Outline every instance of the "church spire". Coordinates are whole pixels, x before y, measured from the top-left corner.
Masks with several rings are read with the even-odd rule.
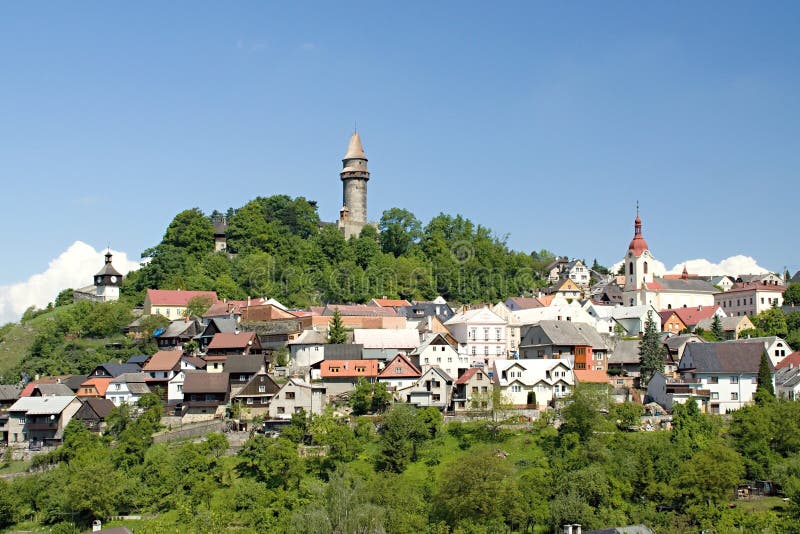
[[[640,256],[643,252],[649,248],[642,235],[642,221],[639,214],[639,206],[637,200],[636,217],[634,223],[634,236],[629,245],[629,250],[636,256]]]

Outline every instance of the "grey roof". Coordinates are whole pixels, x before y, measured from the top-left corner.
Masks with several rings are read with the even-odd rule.
[[[588,345],[596,349],[606,350],[607,346],[595,328],[586,323],[582,323],[569,321],[558,321],[548,320],[542,321],[536,325],[531,326],[526,334],[522,344],[533,345],[550,344],[558,346]],[[533,336],[538,334],[537,330],[541,332],[546,337],[549,342],[534,340]]]
[[[135,355],[128,358],[128,360],[124,363],[129,364],[133,364],[141,366],[146,362],[149,357],[150,356],[144,355]]]
[[[232,318],[227,318],[215,317],[210,320],[199,337],[206,337],[213,336],[217,332],[222,333],[232,333],[236,331],[238,327],[237,321]],[[207,333],[212,325],[216,328],[216,332],[211,332]]]
[[[180,319],[171,322],[167,327],[163,333],[158,336],[160,338],[187,337],[191,338],[197,335],[199,329],[195,320],[186,321],[185,319]]]
[[[286,335],[295,333],[303,330],[301,321],[298,319],[283,319],[279,320],[260,322],[248,322],[240,324],[241,330],[248,332],[256,332],[259,336],[280,335]]]
[[[679,365],[679,369],[693,369],[697,372],[706,373],[748,373],[757,374],[764,348],[762,343],[737,343],[721,342],[719,343],[692,343],[687,345]]]
[[[799,270],[791,277],[790,282],[800,283],[800,270]]]
[[[288,342],[287,345],[310,345],[327,344],[327,338],[323,334],[316,330],[304,330],[299,337],[293,340]]]
[[[696,279],[688,279],[686,280],[678,278],[655,278],[654,281],[658,283],[663,289],[670,291],[680,291],[706,293],[717,293],[718,289],[716,288],[706,280]]]
[[[89,398],[83,401],[84,405],[88,405],[100,419],[105,419],[111,412],[115,406],[113,402],[104,398]]]
[[[62,380],[61,383],[65,385],[73,392],[77,392],[81,384],[89,377],[84,375],[72,375]]]
[[[265,365],[264,355],[232,355],[227,357],[224,368],[227,373],[257,373],[263,369]]]
[[[72,390],[66,385],[62,383],[58,383],[54,384],[39,384],[35,386],[34,391],[38,390],[41,396],[70,396],[74,394],[73,390]]]
[[[141,372],[130,372],[128,373],[123,373],[112,379],[110,383],[143,383],[146,381],[146,377],[145,373]]]
[[[640,355],[639,351],[640,345],[640,340],[619,340],[608,355],[608,364],[636,364],[640,363]]]
[[[324,347],[324,360],[362,359],[363,349],[363,345],[357,344],[326,344]]]
[[[183,389],[184,395],[188,393],[227,393],[229,388],[228,384],[229,380],[229,376],[228,372],[216,373],[209,373],[202,371],[186,371]]]
[[[438,366],[430,366],[426,371],[422,372],[420,378],[430,371],[435,372],[440,375],[447,384],[448,382],[452,384],[454,380],[451,376]]]
[[[429,346],[436,340],[440,340],[440,343],[437,343],[437,345],[448,345],[452,348],[455,349],[448,341],[446,336],[441,333],[436,333],[429,336],[419,345],[407,354],[410,356],[418,356]]]
[[[117,377],[122,374],[127,373],[136,373],[141,371],[141,367],[136,364],[132,364],[124,363],[126,364],[114,363],[104,363],[95,367],[101,367],[105,369],[112,377]]]
[[[704,339],[700,337],[695,334],[679,334],[681,335],[669,336],[664,342],[668,349],[672,352],[677,352],[682,346],[688,342],[707,343]]]
[[[788,388],[792,388],[800,384],[800,367],[785,367],[778,370],[775,375],[775,382],[777,386]]]
[[[56,415],[61,413],[72,401],[77,398],[73,395],[67,396],[29,397],[23,397],[18,400],[9,408],[9,412],[24,412],[30,415]]]
[[[727,275],[724,275],[720,276],[715,276],[710,278],[709,282],[713,285],[719,285],[723,280],[727,278],[729,281],[734,282],[733,278]]]
[[[21,392],[21,389],[15,386],[11,385],[0,385],[0,401],[16,400]]]
[[[432,302],[415,302],[408,306],[397,307],[397,313],[407,318],[418,318],[431,316],[437,316],[443,323],[448,320],[455,314],[450,305]]]
[[[215,237],[218,236],[225,236],[228,226],[227,222],[225,218],[215,219],[212,222]]]

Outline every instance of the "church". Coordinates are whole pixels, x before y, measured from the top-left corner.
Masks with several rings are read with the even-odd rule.
[[[94,277],[94,284],[73,291],[73,301],[86,300],[97,302],[115,301],[119,300],[120,288],[123,276],[113,266],[111,253],[109,249],[105,255],[105,263],[103,267]]]
[[[634,226],[634,234],[623,262],[625,273],[625,284],[623,288],[623,305],[628,306],[650,305],[659,310],[685,307],[714,306],[714,293],[719,291],[710,283],[702,279],[690,278],[684,267],[683,275],[674,277],[654,272],[654,259],[642,234],[642,222],[637,209],[637,214]]]
[[[343,185],[343,202],[337,226],[344,234],[345,239],[359,236],[363,228],[368,225],[376,226],[375,223],[367,223],[367,183],[370,177],[367,164],[368,160],[363,148],[360,136],[356,130],[351,136],[346,154],[342,160],[343,168],[339,175]]]

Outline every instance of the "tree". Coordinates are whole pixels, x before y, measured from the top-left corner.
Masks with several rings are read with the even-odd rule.
[[[421,232],[421,223],[411,212],[405,209],[397,208],[392,208],[383,212],[379,225],[381,246],[384,252],[391,253],[397,257],[406,253],[414,242],[419,239]]]
[[[713,317],[711,331],[714,337],[714,341],[724,341],[724,333],[721,320],[719,316],[715,313]]]
[[[200,295],[192,298],[188,301],[184,313],[184,317],[190,318],[193,317],[202,317],[211,306],[212,304],[212,298],[206,295]]]
[[[332,344],[342,344],[347,343],[347,335],[340,312],[337,307],[334,311],[332,318],[329,324],[329,331],[328,342]]]
[[[786,315],[778,308],[771,308],[761,312],[752,318],[757,330],[764,336],[776,336],[785,338],[788,334],[788,327]]]
[[[766,352],[762,352],[757,381],[757,388],[754,396],[755,402],[762,403],[775,398],[774,390],[772,380],[772,371],[770,362]]]
[[[349,403],[352,409],[352,413],[357,416],[366,414],[371,412],[378,413],[385,411],[391,403],[392,398],[384,382],[377,382],[371,383],[360,377],[350,398]]]
[[[73,291],[75,291],[71,288],[67,288],[59,292],[56,298],[54,303],[55,307],[65,306],[74,302]]]
[[[639,351],[640,357],[640,386],[645,388],[656,372],[663,372],[666,360],[666,352],[661,340],[652,316],[652,311],[648,311],[648,315],[645,324],[644,334],[640,343]]]
[[[410,461],[416,460],[417,450],[418,445],[427,438],[429,432],[422,420],[416,417],[414,408],[406,404],[395,404],[388,410],[384,420],[380,443],[380,448],[377,460],[377,466],[379,470],[400,473],[404,471]]]
[[[567,401],[567,405],[561,411],[563,422],[559,430],[560,434],[565,435],[571,433],[577,434],[581,440],[587,440],[598,426],[602,418],[600,412],[605,406],[606,402],[607,386],[586,383],[577,385]]]
[[[241,474],[252,476],[257,480],[264,483],[270,488],[277,488],[290,489],[298,487],[303,474],[303,466],[297,451],[297,445],[286,439],[281,437],[273,439],[257,433],[245,443],[238,453],[239,463],[237,468]]]
[[[168,227],[160,245],[156,249],[156,256],[159,252],[162,245],[171,246],[183,250],[191,256],[199,257],[213,252],[214,246],[214,230],[212,224],[199,208],[194,208],[180,212],[175,217]]]
[[[789,283],[784,293],[784,304],[790,306],[800,306],[800,283],[796,282],[791,282],[793,283]]]

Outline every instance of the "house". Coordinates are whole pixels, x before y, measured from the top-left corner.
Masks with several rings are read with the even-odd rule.
[[[222,301],[217,301],[210,306],[203,315],[202,319],[205,324],[209,324],[211,320],[216,319],[231,320],[237,323],[240,321],[243,308],[247,306],[247,301],[225,300]]]
[[[521,336],[522,323],[518,320],[515,314],[502,302],[499,302],[491,308],[492,312],[502,319],[506,321],[506,334],[505,332],[506,345],[505,352],[511,357],[516,357],[518,353]]]
[[[655,324],[657,331],[661,331],[660,317],[658,311],[651,305],[637,305],[635,306],[626,306],[616,307],[613,309],[612,316],[615,322],[620,325],[626,335],[632,336],[643,335],[646,323],[650,316]]]
[[[787,356],[780,362],[774,367],[777,369],[782,369],[788,367],[800,367],[800,351],[791,353]]]
[[[157,331],[155,336],[159,349],[182,349],[183,345],[191,341],[202,332],[203,328],[202,324],[197,319],[186,319],[173,320],[162,332]]]
[[[265,373],[267,369],[266,363],[263,355],[254,354],[248,355],[235,355],[229,356],[225,364],[225,371],[228,373],[230,381],[230,391],[232,396],[236,395],[253,377],[260,373]]]
[[[434,318],[443,323],[450,319],[454,315],[454,311],[446,302],[443,298],[439,297],[433,301],[415,301],[409,305],[396,308],[397,314],[406,318],[407,322],[412,321],[422,322]]]
[[[20,394],[20,398],[29,396],[33,397],[73,396],[74,393],[68,386],[62,383],[50,383],[34,382],[25,386]]]
[[[774,284],[770,282],[757,282],[739,283],[727,291],[714,293],[714,303],[721,306],[728,316],[742,316],[746,315],[753,316],[772,307],[781,307],[786,286]]]
[[[229,378],[227,372],[209,373],[202,371],[186,370],[182,389],[183,395],[183,423],[207,420],[223,417],[229,398]]]
[[[235,333],[238,329],[238,323],[235,319],[229,318],[222,318],[216,317],[208,320],[208,321],[202,331],[195,339],[198,342],[200,351],[205,351],[216,334],[223,333]]]
[[[687,344],[677,370],[683,380],[699,381],[700,389],[708,389],[709,397],[701,399],[708,412],[723,414],[738,409],[751,402],[757,386],[759,366],[764,349],[763,342],[723,342],[719,343],[697,343]],[[770,370],[775,371],[771,363]]]
[[[309,367],[323,360],[327,343],[327,338],[321,333],[315,330],[304,330],[300,336],[293,340],[287,343],[290,351],[291,367]]]
[[[362,360],[324,360],[320,366],[320,377],[324,384],[327,395],[331,397],[352,391],[359,379],[364,379],[369,382],[373,382],[377,379],[380,369],[378,360],[370,359]]]
[[[136,365],[141,369],[150,357],[146,355],[141,354],[139,355],[135,355],[128,358],[125,363],[131,365]]]
[[[576,259],[563,264],[560,276],[561,279],[568,279],[577,286],[582,289],[588,289],[590,284],[590,271],[581,260]]]
[[[586,369],[605,370],[607,366],[607,348],[604,341],[594,328],[590,324],[567,321],[542,321],[529,327],[523,336],[520,348],[521,357],[525,359],[542,358],[547,359],[573,357],[576,369]]]
[[[726,340],[734,340],[739,338],[739,335],[742,331],[754,329],[754,325],[748,316],[744,315],[740,316],[726,316],[721,319],[721,325]],[[701,328],[705,331],[711,331],[713,327],[713,318],[705,318],[698,322],[697,328]]]
[[[318,414],[322,413],[326,404],[326,388],[318,385],[313,385],[298,378],[291,377],[281,387],[271,400],[269,406],[269,419],[290,419],[292,414],[304,411],[308,414]]]
[[[420,407],[434,407],[444,411],[450,404],[451,395],[453,386],[453,379],[441,369],[435,366],[427,368],[418,379],[411,384],[396,390],[396,396],[401,402],[405,402]]]
[[[800,367],[793,365],[789,365],[776,370],[775,379],[775,393],[776,397],[791,400],[796,400],[800,399]]]
[[[723,275],[721,276],[713,276],[708,279],[709,283],[718,288],[722,291],[728,291],[734,286],[735,282],[734,278],[727,275]]]
[[[752,283],[767,285],[779,286],[783,284],[783,280],[782,277],[774,273],[763,273],[761,274],[744,274],[737,277],[735,281],[738,284],[754,284]]]
[[[708,306],[688,307],[676,308],[672,310],[679,318],[682,323],[691,331],[695,330],[699,322],[705,319],[711,319],[713,322],[713,317],[716,316],[722,319],[727,316],[720,306],[714,306]]]
[[[585,306],[576,300],[568,303],[567,301],[552,303],[545,307],[517,311],[512,313],[520,326],[520,330],[525,330],[525,325],[533,325],[545,320],[566,321],[585,323],[593,325],[599,331],[604,332],[608,330],[606,321],[602,326],[597,326],[600,321],[604,310],[600,310],[601,306],[595,306],[594,309],[601,312],[596,317],[588,312],[593,306]]]
[[[564,269],[564,267],[569,261],[569,257],[556,257],[546,268],[548,275],[548,283],[553,284],[557,283],[561,278],[561,274]]]
[[[410,329],[355,329],[353,332],[353,343],[363,345],[363,359],[378,359],[383,361],[387,361],[393,358],[398,353],[406,354],[414,350],[420,343],[418,332]]]
[[[408,355],[417,359],[423,372],[429,367],[434,366],[438,367],[450,376],[457,376],[461,373],[469,368],[471,357],[459,353],[444,334],[436,333],[438,334],[429,334],[423,342]]]
[[[487,409],[491,403],[491,390],[493,386],[491,377],[482,368],[470,368],[455,380],[452,396],[452,407],[455,412],[479,409]]]
[[[143,315],[152,315],[159,314],[171,319],[176,319],[184,316],[188,305],[191,300],[195,298],[207,299],[210,305],[219,300],[215,291],[200,291],[168,290],[148,289],[145,297],[143,311]]]
[[[242,331],[256,333],[260,342],[262,351],[266,354],[270,354],[279,351],[284,351],[288,343],[298,338],[303,331],[303,325],[299,317],[294,319],[285,319],[269,321],[255,322],[241,322]]]
[[[582,295],[582,290],[576,283],[569,279],[565,279],[549,289],[547,293],[557,299],[569,302],[576,299],[580,299]]]
[[[105,398],[106,392],[110,383],[114,379],[110,377],[96,378],[98,377],[91,377],[82,383],[77,394],[77,397],[82,400],[90,398]]]
[[[542,303],[536,297],[509,297],[504,303],[507,308],[512,312],[527,309],[531,309],[543,307]]]
[[[677,335],[681,333],[689,327],[682,321],[680,317],[676,312],[676,310],[663,310],[658,312],[661,323],[661,331],[671,333]]]
[[[135,373],[124,373],[111,380],[105,394],[105,398],[117,406],[124,404],[132,405],[137,404],[140,398],[145,394],[151,392],[146,382],[147,375],[143,372]]]
[[[706,343],[706,340],[694,334],[681,334],[679,335],[670,335],[664,339],[664,345],[667,351],[667,357],[666,361],[665,372],[668,376],[674,373],[688,343]]]
[[[422,372],[404,355],[400,353],[395,356],[377,376],[377,380],[386,383],[388,390],[399,390],[410,386],[416,383],[420,379]]]
[[[597,303],[609,305],[623,305],[624,300],[622,291],[616,282],[603,282],[592,288],[592,300]]]
[[[8,431],[9,445],[35,443],[47,446],[56,445],[62,441],[64,429],[83,403],[76,397],[72,395],[68,396],[21,397],[9,409]]]
[[[565,397],[571,392],[575,383],[572,369],[569,360],[549,359],[520,359],[518,360],[495,360],[493,380],[495,386],[499,388],[501,396],[516,407],[527,408],[536,408],[545,407],[557,399]]]
[[[0,385],[0,411],[5,410],[15,402],[19,398],[21,393],[21,389],[15,386],[11,385]]]
[[[150,390],[154,392],[159,392],[162,402],[172,404],[177,403],[183,400],[183,387],[186,371],[201,369],[201,363],[195,358],[184,356],[181,351],[174,350],[172,351],[160,351],[153,355],[142,370],[146,376],[145,382]]]
[[[123,364],[117,363],[104,363],[95,367],[86,378],[115,378],[125,373],[135,373],[141,371],[141,366],[134,363],[127,363]]]
[[[111,412],[115,406],[112,402],[104,398],[98,398],[94,397],[85,399],[82,405],[77,411],[73,417],[73,419],[80,421],[91,431],[96,432],[102,432],[105,428],[105,422],[106,418]]]
[[[268,322],[290,320],[297,320],[298,316],[289,311],[281,304],[273,299],[266,300],[262,299],[254,301],[248,301],[247,305],[241,308],[241,322]]]
[[[609,378],[609,383],[616,388],[630,388],[639,387],[640,365],[640,340],[615,340],[609,348],[608,358],[607,362]]]
[[[243,407],[247,409],[250,416],[268,415],[269,411],[269,403],[279,390],[280,386],[265,372],[259,372],[248,381],[243,387],[239,388],[237,393],[232,393],[231,398],[235,401],[242,403]]]
[[[215,334],[207,348],[206,354],[203,359],[207,362],[207,371],[211,373],[222,372],[225,368],[226,362],[229,356],[236,355],[262,354],[262,348],[258,337],[255,332],[244,332],[237,330],[232,333],[219,333]]]
[[[588,300],[584,303],[583,308],[590,317],[590,320],[579,319],[579,322],[593,323],[598,333],[605,334],[611,336],[616,335],[617,331],[622,328],[616,321],[613,316],[616,307],[612,305],[602,304]]]
[[[663,407],[666,411],[671,412],[674,404],[684,404],[688,402],[696,402],[700,410],[706,412],[709,407],[708,403],[711,394],[710,390],[697,379],[689,377],[676,377],[656,371],[647,386],[646,402],[654,402]]]
[[[487,308],[478,308],[464,311],[455,315],[445,323],[450,333],[458,342],[458,353],[472,358],[471,364],[476,364],[491,367],[491,362],[498,358],[506,358],[506,321]]]
[[[783,360],[792,352],[790,345],[783,339],[777,336],[769,336],[765,337],[758,337],[726,341],[726,343],[761,343],[765,352],[769,357],[773,366],[777,366]]]

